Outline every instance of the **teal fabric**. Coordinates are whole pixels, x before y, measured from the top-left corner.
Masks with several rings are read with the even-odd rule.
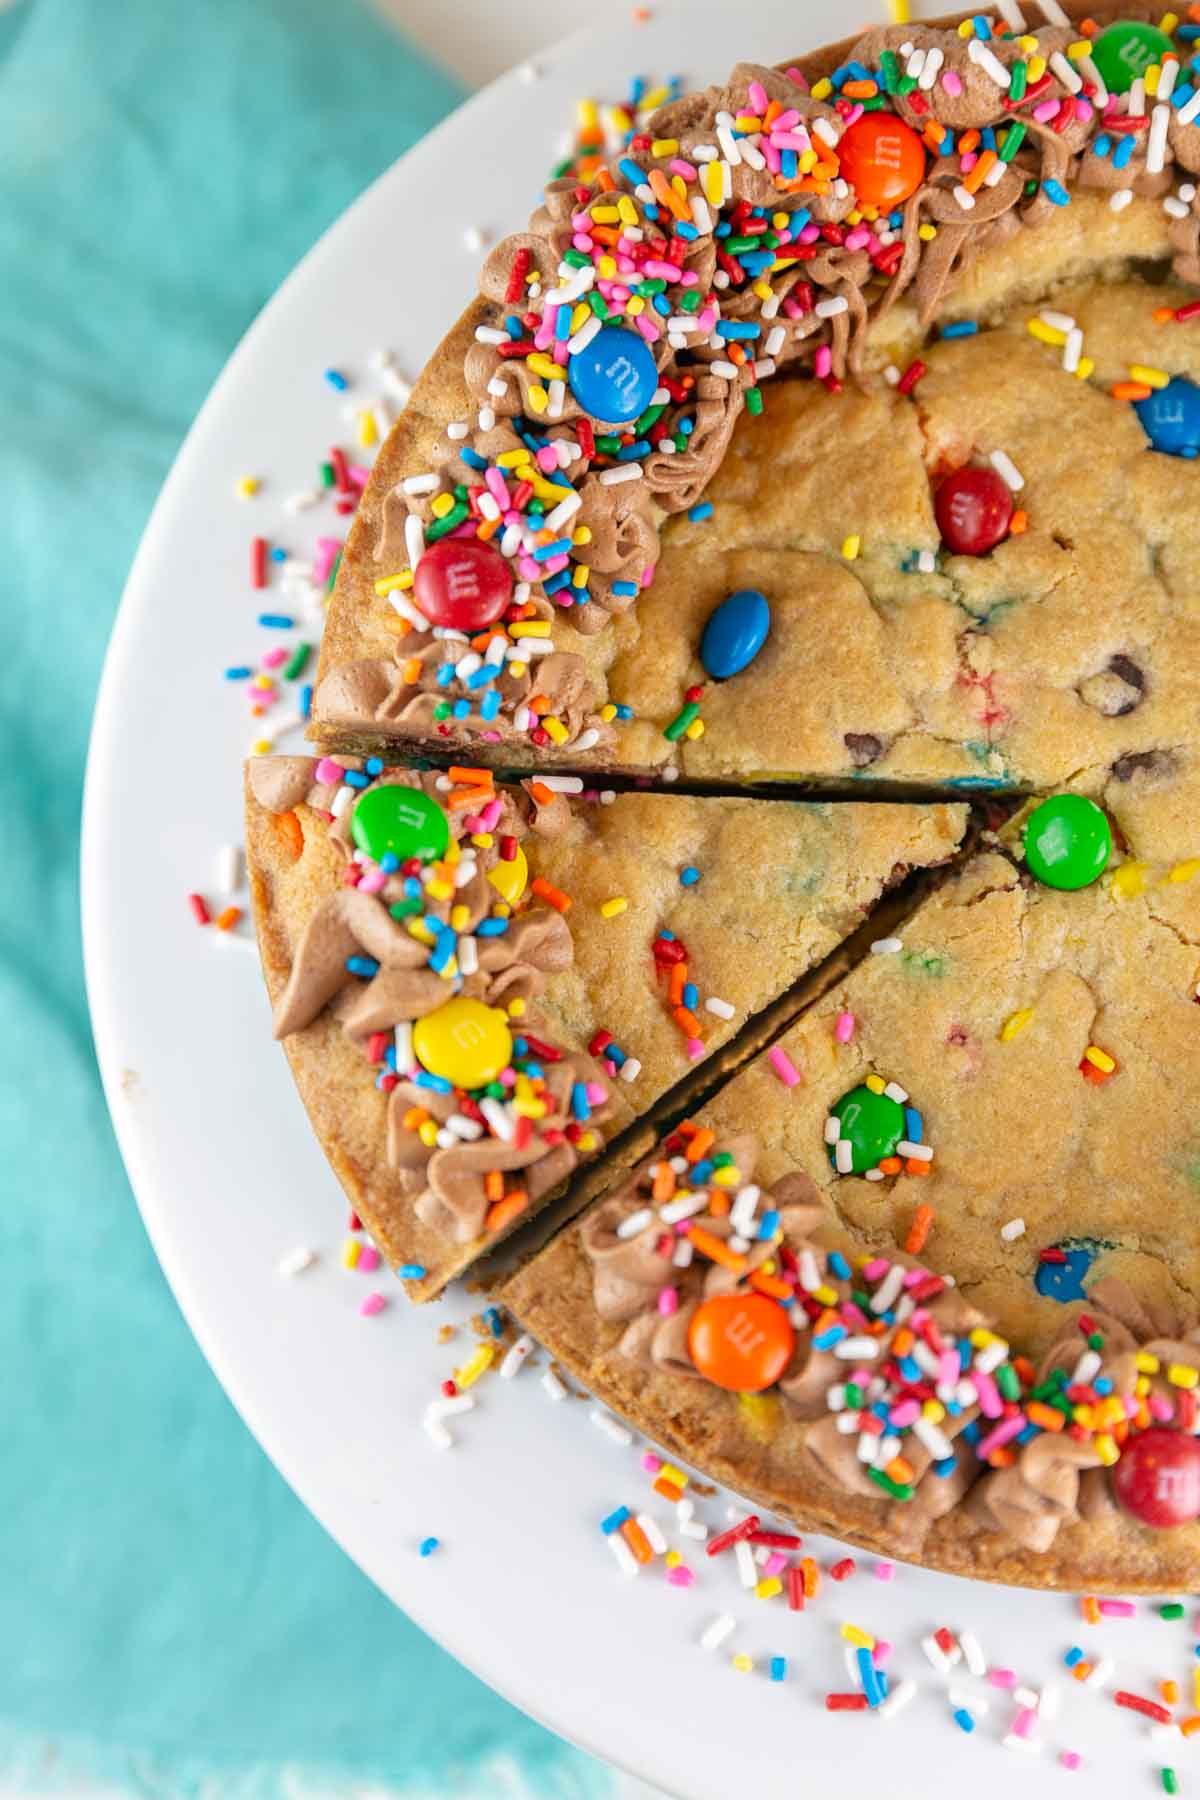
[[[183,1325],[143,1235],[110,1130],[95,1067],[82,986],[76,895],[80,789],[93,694],[121,585],[152,503],[186,427],[236,340],[294,262],[362,187],[461,97],[372,13],[352,0],[23,0],[0,16],[0,476],[5,522],[0,578],[0,744],[6,769],[6,865],[0,905],[0,1242],[7,1302],[0,1311],[0,1568],[5,1647],[0,1662],[0,1787],[175,1794],[347,1793],[358,1780],[444,1796],[608,1791],[607,1775],[506,1706],[433,1646],[358,1574],[286,1488],[235,1416]]]

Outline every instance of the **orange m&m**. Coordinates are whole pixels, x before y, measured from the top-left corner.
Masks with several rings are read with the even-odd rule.
[[[734,1392],[759,1392],[771,1386],[786,1370],[794,1345],[794,1331],[781,1305],[763,1294],[722,1294],[705,1300],[693,1315],[688,1332],[688,1351],[697,1370],[714,1384]]]
[[[859,203],[887,211],[904,202],[923,182],[926,166],[925,150],[920,136],[900,119],[890,113],[866,112],[846,129],[838,143],[841,176],[853,187]]]

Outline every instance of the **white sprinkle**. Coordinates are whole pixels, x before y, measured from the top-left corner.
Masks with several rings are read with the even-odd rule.
[[[488,380],[487,391],[493,398],[501,399],[507,396],[508,390],[508,383],[497,375]]]
[[[852,1173],[853,1159],[853,1145],[849,1139],[839,1139],[835,1146],[835,1165],[838,1173],[847,1174]]]
[[[944,61],[944,52],[939,48],[933,47],[928,50],[918,80],[918,85],[921,90],[928,92],[933,88],[938,73]]]
[[[1200,112],[1200,88],[1194,93],[1177,112],[1177,121],[1182,124],[1191,124]]]
[[[1180,66],[1178,60],[1172,56],[1166,56],[1163,60],[1156,89],[1156,101],[1163,102],[1168,100],[1173,90]]]
[[[993,467],[1013,492],[1018,492],[1024,487],[1024,479],[1005,451],[997,450],[991,453],[989,459]]]
[[[826,1119],[824,1129],[824,1140],[827,1145],[832,1145],[837,1143],[840,1137],[840,1121],[837,1116],[830,1114]]]
[[[1056,1718],[1061,1708],[1062,1694],[1061,1686],[1054,1682],[1049,1682],[1038,1692],[1037,1707],[1040,1718],[1048,1722]]]
[[[502,1379],[508,1380],[513,1379],[523,1366],[533,1347],[533,1339],[527,1334],[523,1334],[515,1340],[506,1352],[499,1366],[499,1374]]]
[[[906,1270],[902,1264],[895,1263],[872,1296],[870,1302],[870,1310],[877,1314],[882,1314],[890,1309],[899,1296],[904,1284]]]
[[[341,785],[333,797],[330,806],[330,812],[335,817],[340,817],[355,798],[355,790],[347,785]]]
[[[1081,328],[1073,326],[1068,330],[1062,358],[1062,366],[1065,372],[1075,373],[1078,369],[1083,347],[1083,333]]]
[[[735,1008],[725,1000],[711,995],[704,1001],[704,1009],[710,1013],[724,1020],[729,1020],[734,1016]]]
[[[680,1240],[672,1258],[672,1266],[679,1268],[689,1268],[694,1258],[694,1246],[688,1237]]]
[[[606,1541],[623,1575],[627,1577],[637,1576],[639,1565],[629,1545],[619,1529],[606,1534]]]
[[[1168,125],[1170,120],[1171,108],[1165,104],[1156,104],[1152,111],[1146,151],[1145,171],[1149,174],[1160,173],[1164,167]]]
[[[725,359],[714,359],[708,366],[707,372],[727,381],[737,380],[738,370],[734,364]]]
[[[964,185],[960,184],[953,189],[954,197],[960,208],[965,211],[971,211],[976,204],[975,197]]]
[[[616,1229],[615,1235],[621,1239],[630,1239],[654,1223],[654,1215],[651,1208],[640,1208],[621,1222]]]
[[[595,728],[589,728],[580,734],[574,741],[573,748],[581,753],[591,749],[599,742],[600,732]]]
[[[452,1397],[440,1398],[432,1402],[426,1407],[423,1417],[424,1429],[438,1447],[444,1449],[452,1448],[455,1441],[444,1423],[445,1418],[456,1416],[474,1409],[475,1401],[470,1394],[460,1394]]]
[[[589,1420],[615,1443],[622,1446],[630,1446],[633,1442],[633,1433],[608,1413],[599,1408],[592,1408],[589,1413]]]
[[[974,1690],[961,1683],[951,1683],[948,1688],[947,1696],[952,1708],[966,1707],[978,1718],[986,1717],[990,1708],[990,1702],[977,1694]]]
[[[987,1673],[987,1661],[979,1641],[974,1632],[964,1631],[959,1634],[959,1641],[968,1669],[973,1676],[982,1677]]]
[[[1101,1366],[1101,1358],[1097,1352],[1089,1349],[1082,1354],[1077,1363],[1071,1379],[1073,1385],[1087,1385],[1099,1373]]]
[[[735,1541],[734,1549],[739,1578],[743,1587],[751,1589],[756,1585],[758,1578],[757,1567],[755,1563],[752,1548],[745,1539]]]
[[[706,1210],[708,1203],[708,1194],[706,1189],[695,1193],[687,1193],[662,1205],[659,1209],[659,1218],[663,1224],[675,1224]]]
[[[764,345],[765,354],[772,358],[776,357],[786,341],[786,328],[780,325],[776,325],[767,336]]]
[[[641,479],[644,474],[640,463],[626,463],[603,471],[599,475],[598,480],[603,485],[611,486]]]
[[[831,119],[821,116],[812,120],[810,128],[813,134],[819,136],[832,147],[836,146],[840,137],[840,132]]]
[[[917,1684],[910,1679],[903,1679],[895,1687],[890,1690],[886,1699],[878,1710],[882,1718],[891,1719],[898,1713],[914,1698],[918,1691]]]
[[[289,1279],[304,1272],[314,1265],[316,1258],[315,1251],[305,1246],[297,1246],[282,1257],[277,1266],[278,1274]]]
[[[578,794],[583,792],[584,785],[581,777],[569,776],[539,775],[538,779],[540,784],[552,792],[567,794]]]
[[[410,514],[405,521],[405,543],[410,567],[415,569],[420,561],[425,549],[424,531],[420,518],[415,514]]]
[[[1071,27],[1072,22],[1057,0],[1037,0],[1044,18],[1048,24],[1065,27]]]
[[[1007,1242],[1014,1242],[1026,1233],[1026,1224],[1023,1218],[1017,1217],[1003,1224],[1000,1230],[1000,1237]]]
[[[284,507],[286,511],[293,514],[307,510],[320,503],[324,496],[324,490],[309,490],[292,494],[284,500]]]
[[[580,508],[583,503],[582,495],[577,491],[570,494],[553,509],[545,518],[545,526],[557,535],[560,530]]]
[[[627,1058],[620,1069],[620,1077],[624,1083],[631,1083],[637,1079],[642,1070],[642,1063],[637,1058]]]
[[[715,1650],[736,1628],[736,1620],[732,1615],[724,1614],[713,1618],[700,1637],[700,1646],[707,1651]]]
[[[872,942],[870,946],[870,952],[875,955],[892,954],[898,953],[902,947],[902,940],[897,937],[885,937]]]
[[[953,1454],[953,1446],[951,1442],[938,1426],[924,1416],[920,1416],[914,1422],[911,1429],[935,1461],[941,1461]]]
[[[515,1134],[515,1124],[506,1107],[494,1097],[487,1097],[479,1102],[479,1107],[493,1134],[505,1142],[511,1142]]]
[[[929,1145],[914,1143],[907,1140],[901,1140],[896,1147],[896,1153],[911,1159],[924,1162],[932,1161],[933,1151]]]
[[[403,492],[408,495],[419,496],[436,493],[440,483],[440,476],[435,472],[430,472],[403,479],[401,485]]]
[[[646,1537],[653,1551],[657,1554],[666,1554],[668,1547],[668,1543],[657,1521],[650,1515],[646,1513],[637,1513],[636,1521]]]
[[[846,1337],[832,1347],[835,1357],[847,1360],[862,1359],[872,1361],[878,1357],[880,1348],[880,1340],[873,1337],[860,1335]]]
[[[509,338],[507,333],[493,327],[480,326],[476,328],[475,335],[476,340],[482,343],[495,346],[508,342]]]
[[[466,228],[463,234],[463,239],[466,249],[473,252],[477,252],[485,246],[487,239],[485,232],[480,226],[472,225]]]
[[[1000,87],[1007,90],[1010,84],[1011,77],[1010,72],[985,42],[973,36],[968,43],[968,57]]]
[[[1118,213],[1122,211],[1133,201],[1133,190],[1129,188],[1123,188],[1115,191],[1110,195],[1109,204],[1110,210]],[[1200,100],[1200,89],[1196,97]]]
[[[1115,1671],[1115,1665],[1111,1658],[1102,1657],[1094,1664],[1092,1673],[1088,1681],[1088,1686],[1094,1688],[1103,1688],[1113,1676]]]
[[[823,318],[828,318],[836,316],[848,310],[848,299],[843,295],[829,297],[817,302],[814,309],[816,316]]]
[[[396,1070],[404,1075],[414,1067],[414,1058],[412,1044],[413,1030],[411,1022],[405,1021],[397,1024],[394,1029],[394,1042]]]
[[[1180,199],[1171,195],[1164,197],[1162,204],[1163,209],[1168,215],[1177,219],[1188,218],[1190,208]]]
[[[1017,1706],[1030,1710],[1036,1710],[1038,1702],[1038,1693],[1027,1686],[1019,1686],[1013,1690],[1013,1700]]]
[[[1007,26],[1015,33],[1023,33],[1025,29],[1025,21],[1016,0],[995,0],[996,8]]]
[[[222,847],[218,854],[216,865],[216,884],[218,891],[226,895],[230,895],[236,892],[241,883],[241,849],[239,845],[231,844]]]
[[[469,433],[470,427],[466,422],[456,421],[449,424],[446,428],[448,438],[453,442],[460,442],[465,440]]]
[[[553,1369],[549,1368],[542,1374],[541,1385],[552,1401],[559,1402],[565,1397],[567,1390],[565,1385]]]
[[[1067,333],[1076,327],[1076,320],[1072,315],[1052,309],[1047,308],[1041,310],[1038,315],[1041,321],[1055,330]]]
[[[941,1673],[948,1673],[953,1666],[934,1638],[930,1635],[920,1640],[920,1647],[935,1670]]]
[[[1073,95],[1082,91],[1083,80],[1068,58],[1060,51],[1054,51],[1049,59],[1049,66],[1069,93]]]

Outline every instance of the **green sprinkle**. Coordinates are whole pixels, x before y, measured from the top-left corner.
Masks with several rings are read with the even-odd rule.
[[[451,711],[451,707],[449,703],[444,701],[438,703],[433,710],[433,716],[435,720],[440,721],[445,719],[450,716]]]
[[[633,428],[636,437],[641,437],[653,426],[666,410],[666,402],[650,405],[635,423]]]
[[[425,540],[428,545],[447,535],[466,519],[469,509],[465,502],[459,501],[445,515],[431,523],[425,530]]]
[[[700,288],[696,287],[688,289],[676,303],[677,310],[687,313],[693,313],[699,310],[701,298]]]
[[[339,550],[329,572],[326,584],[326,592],[332,595],[342,561],[343,551]]]
[[[999,153],[1001,160],[1006,163],[1011,162],[1024,139],[1027,131],[1026,122],[1018,120],[1013,122],[1006,130],[1003,144]]]
[[[916,89],[918,84],[916,78],[906,76],[901,78],[897,84],[896,91],[897,95],[904,96],[910,93]]]
[[[747,412],[753,416],[761,416],[763,409],[763,400],[761,390],[757,385],[746,389],[745,401]]]
[[[1184,1605],[1180,1602],[1176,1601],[1162,1604],[1159,1609],[1159,1615],[1164,1620],[1173,1621],[1184,1617]]]
[[[721,247],[730,255],[737,255],[744,251],[757,249],[760,245],[760,240],[758,236],[750,236],[730,237],[726,239]]]
[[[394,903],[389,906],[390,915],[397,920],[401,920],[423,910],[423,902],[417,898],[409,898]]]
[[[885,90],[889,95],[893,95],[897,92],[897,88],[900,78],[897,58],[894,52],[889,49],[884,49],[880,55],[880,66],[884,78]]]
[[[297,680],[307,666],[312,654],[312,644],[302,642],[297,644],[283,671],[284,680]]]
[[[577,268],[591,266],[591,258],[581,251],[571,249],[565,253],[563,259],[570,266]]]
[[[587,304],[594,314],[604,320],[608,320],[611,316],[608,306],[603,296],[594,289],[587,293]]]
[[[677,741],[684,733],[692,722],[699,716],[700,710],[699,704],[694,702],[688,702],[664,730],[664,737],[673,742]]]
[[[1103,1334],[1096,1332],[1088,1335],[1086,1341],[1089,1348],[1098,1351],[1103,1349],[1104,1345],[1104,1339]]]
[[[1174,1769],[1165,1766],[1161,1771],[1161,1780],[1164,1791],[1171,1795],[1178,1794],[1178,1781]]]
[[[866,1469],[868,1476],[891,1497],[900,1501],[912,1500],[915,1490],[913,1485],[895,1481],[884,1472],[874,1467]]]
[[[854,1409],[860,1409],[865,1401],[865,1393],[856,1383],[846,1383],[845,1394],[848,1406]]]
[[[1009,92],[1009,98],[1014,101],[1020,100],[1025,95],[1027,78],[1027,64],[1023,61],[1017,61],[1012,65]]]
[[[328,462],[324,462],[320,466],[322,485],[326,488],[332,488],[334,485],[335,477],[332,463]]]
[[[1006,1362],[998,1367],[995,1373],[996,1384],[1004,1399],[1014,1401],[1020,1398],[1020,1386],[1019,1379],[1011,1363]]]

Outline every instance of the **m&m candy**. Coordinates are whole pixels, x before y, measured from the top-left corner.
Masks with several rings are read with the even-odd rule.
[[[863,1084],[848,1091],[831,1110],[830,1121],[837,1121],[837,1137],[828,1144],[830,1160],[841,1173],[863,1174],[877,1166],[881,1160],[894,1154],[899,1143],[905,1139],[905,1112],[903,1106],[888,1094]],[[833,1137],[831,1127],[826,1136]]]
[[[922,139],[912,128],[889,112],[866,112],[842,134],[837,146],[841,176],[852,185],[859,202],[886,211],[898,206],[910,197],[921,184],[925,176],[926,158]]]
[[[1142,76],[1152,64],[1162,62],[1164,56],[1177,54],[1171,39],[1165,32],[1144,21],[1121,20],[1111,24],[1092,41],[1090,55],[1110,93],[1127,93],[1135,80]]]
[[[782,1307],[764,1294],[722,1294],[703,1301],[691,1319],[688,1331],[688,1350],[695,1368],[714,1384],[731,1391],[757,1393],[773,1385],[786,1370],[794,1345],[795,1332]]]
[[[745,589],[732,593],[716,607],[706,623],[700,646],[700,658],[707,674],[714,679],[724,679],[739,673],[756,657],[767,637],[770,625],[770,610],[764,595],[757,590]]]
[[[1195,1521],[1200,1515],[1200,1442],[1188,1433],[1154,1426],[1127,1441],[1111,1476],[1113,1491],[1121,1507],[1144,1524],[1155,1529],[1166,1529]]]
[[[447,815],[436,801],[419,790],[395,783],[386,782],[367,789],[354,807],[350,823],[351,836],[357,848],[377,862],[389,853],[401,863],[414,857],[425,863],[443,856],[450,843],[450,830]]]
[[[419,609],[432,624],[470,632],[479,630],[500,618],[512,596],[513,581],[510,563],[492,545],[475,539],[444,538],[428,548],[419,559],[414,576],[413,596]]]
[[[524,893],[528,880],[528,863],[522,848],[517,844],[512,860],[500,860],[488,873],[488,879],[503,901],[513,907]]]
[[[934,502],[935,517],[945,546],[954,554],[981,556],[993,549],[1007,535],[1013,514],[1012,495],[1007,485],[993,468],[966,465],[946,477],[938,487]]]
[[[449,1081],[456,1087],[473,1089],[488,1085],[511,1062],[512,1038],[504,1013],[477,1000],[458,995],[416,1022],[413,1028],[413,1049],[418,1062],[428,1073]]]
[[[1074,891],[1095,882],[1104,871],[1112,850],[1112,833],[1107,817],[1096,803],[1081,795],[1063,794],[1049,797],[1032,810],[1024,827],[1024,850],[1027,867],[1040,882],[1052,888]]]
[[[657,370],[650,349],[636,332],[610,324],[597,332],[584,347],[569,358],[567,377],[572,394],[587,413],[604,422],[626,423],[635,419],[649,406],[658,384]]]
[[[1134,408],[1153,449],[1162,453],[1190,459],[1200,454],[1200,387],[1186,377],[1175,376],[1163,387],[1154,390],[1145,398],[1134,403]]]

